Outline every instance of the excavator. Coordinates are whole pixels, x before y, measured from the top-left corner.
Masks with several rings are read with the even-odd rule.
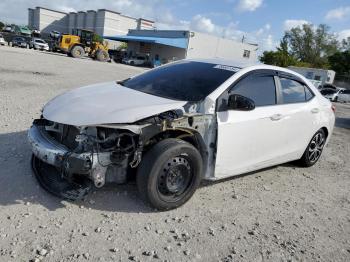
[[[103,38],[92,31],[84,29],[75,29],[72,34],[64,34],[60,36],[58,45],[60,50],[65,53],[69,56],[76,58],[80,58],[88,54],[88,56],[94,59],[99,61],[106,62],[110,60],[108,52],[108,42],[103,40]]]

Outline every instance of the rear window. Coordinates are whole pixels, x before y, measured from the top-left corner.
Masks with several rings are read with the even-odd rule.
[[[201,101],[235,73],[240,69],[238,68],[228,66],[192,61],[182,61],[160,67],[149,71],[140,75],[119,83],[129,88],[146,93],[175,100],[188,101]]]
[[[314,96],[311,92],[306,86],[299,82],[291,79],[285,78],[280,78],[281,88],[282,93],[283,103],[297,103],[304,102],[309,100]]]

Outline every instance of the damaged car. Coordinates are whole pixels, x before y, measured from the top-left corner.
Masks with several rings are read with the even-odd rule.
[[[217,180],[296,160],[303,166],[312,166],[317,162],[332,133],[334,122],[334,107],[306,78],[292,71],[274,66],[258,65],[215,59],[205,60],[183,60],[159,67],[128,79],[78,88],[58,96],[43,106],[41,118],[34,120],[28,134],[33,153],[32,166],[40,185],[53,194],[62,198],[72,200],[81,199],[94,188],[100,188],[109,183],[122,184],[135,178],[141,198],[160,211],[179,207],[190,199],[202,180]]]

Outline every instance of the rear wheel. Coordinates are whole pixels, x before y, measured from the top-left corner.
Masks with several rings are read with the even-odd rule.
[[[196,148],[187,142],[177,139],[165,139],[157,144],[146,153],[138,169],[136,180],[139,192],[143,200],[149,203],[154,207],[160,210],[167,210],[179,207],[189,200],[197,188],[201,180],[202,164],[202,159],[200,154]]]
[[[321,128],[313,137],[307,147],[302,157],[299,161],[300,165],[305,167],[309,167],[314,165],[319,159],[321,155],[326,141],[326,137],[325,133]]]
[[[80,58],[84,56],[85,54],[84,48],[80,46],[75,46],[71,49],[71,53],[70,51],[72,57],[76,58]]]

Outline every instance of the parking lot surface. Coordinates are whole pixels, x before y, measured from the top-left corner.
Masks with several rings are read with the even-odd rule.
[[[189,202],[179,209],[167,212],[157,212],[144,205],[138,197],[136,186],[132,184],[100,189],[89,196],[83,201],[72,203],[53,197],[40,187],[33,176],[30,164],[31,151],[25,135],[34,118],[39,117],[42,106],[53,97],[67,90],[84,85],[121,79],[140,73],[144,69],[111,63],[102,63],[86,59],[74,59],[58,54],[0,46],[0,261],[294,261],[350,261],[350,105],[337,104],[337,118],[334,133],[319,162],[311,168],[300,168],[290,163],[239,177],[215,183],[203,183]]]

